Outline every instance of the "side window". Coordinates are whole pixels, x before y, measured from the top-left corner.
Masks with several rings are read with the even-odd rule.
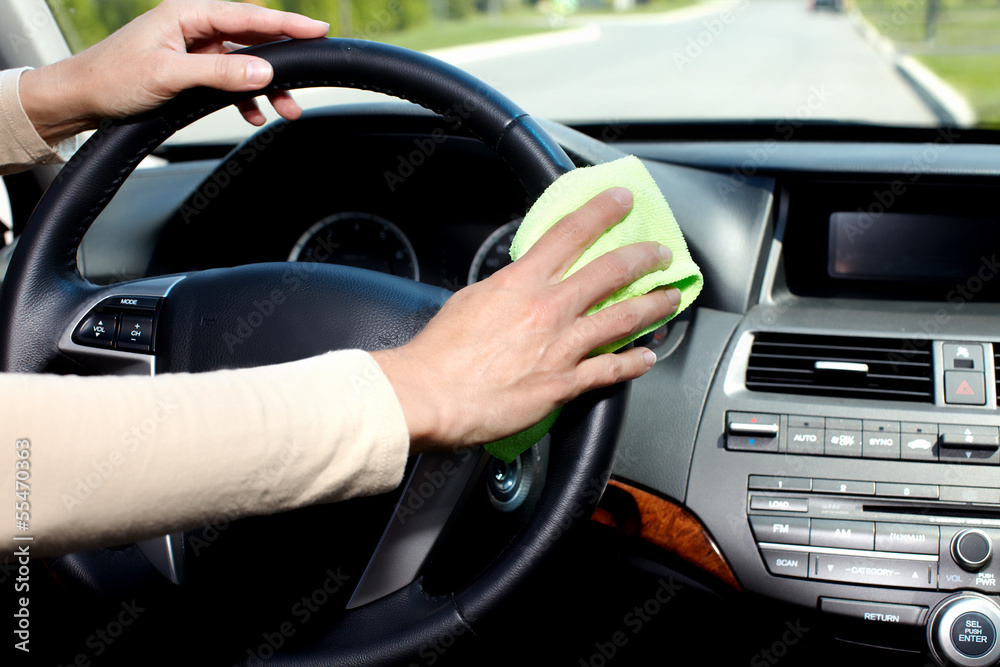
[[[61,30],[72,52],[77,53],[100,41],[132,19],[159,4],[159,0],[120,0],[96,2],[92,0],[47,0],[47,4],[59,24]]]

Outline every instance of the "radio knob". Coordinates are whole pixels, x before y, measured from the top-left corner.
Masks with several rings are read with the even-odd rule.
[[[982,531],[977,529],[965,529],[956,534],[951,543],[951,553],[954,560],[959,566],[968,571],[973,572],[978,571],[990,561],[992,554],[991,538]]]
[[[958,665],[962,667],[986,667],[994,665],[1000,660],[1000,642],[997,637],[1000,626],[1000,607],[984,596],[973,593],[960,593],[947,598],[937,605],[931,613],[927,628],[927,639],[933,656],[940,665]]]

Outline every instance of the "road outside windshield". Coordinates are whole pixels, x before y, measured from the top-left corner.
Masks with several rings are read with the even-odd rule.
[[[304,13],[331,22],[331,35],[377,40],[425,51],[459,66],[495,86],[532,114],[566,122],[677,121],[766,121],[796,126],[804,121],[866,123],[900,126],[946,125],[1000,127],[1000,2],[993,0],[715,0],[704,2],[674,0],[268,0],[257,4]],[[119,0],[109,4],[90,0],[48,0],[74,50],[81,50],[156,3],[148,0]],[[370,93],[326,92],[304,99],[321,103],[362,100]]]

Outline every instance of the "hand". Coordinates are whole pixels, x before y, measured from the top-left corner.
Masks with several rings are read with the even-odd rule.
[[[326,35],[330,25],[300,15],[247,4],[209,0],[165,0],[161,4],[137,18],[101,42],[68,59],[21,74],[20,90],[23,107],[43,138],[52,145],[83,130],[94,129],[101,118],[125,117],[154,109],[187,88],[206,86],[234,92],[257,90],[269,84],[273,76],[272,66],[261,58],[242,55],[224,55],[241,44],[256,44],[287,38],[314,38]],[[302,110],[286,92],[268,96],[278,114],[293,121]],[[245,119],[255,125],[262,125],[265,119],[254,100],[239,105]]]
[[[590,352],[664,318],[676,309],[681,296],[676,289],[658,290],[620,302],[588,316],[586,310],[639,277],[669,264],[670,250],[652,242],[634,244],[605,254],[564,280],[560,280],[571,265],[606,229],[620,221],[632,206],[632,194],[622,187],[605,191],[552,227],[521,259],[487,278],[454,294],[420,334],[400,348],[372,353],[393,386],[402,406],[411,436],[411,454],[433,447],[449,447],[488,443],[524,430],[585,391],[641,376],[655,363],[655,354],[643,347],[588,358]]]

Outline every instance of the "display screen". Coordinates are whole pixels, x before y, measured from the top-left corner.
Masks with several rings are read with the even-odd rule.
[[[1000,255],[1000,222],[990,218],[898,213],[835,212],[830,215],[828,273],[831,278],[891,281],[929,281],[964,280],[979,273],[983,265],[996,266],[996,255]]]

